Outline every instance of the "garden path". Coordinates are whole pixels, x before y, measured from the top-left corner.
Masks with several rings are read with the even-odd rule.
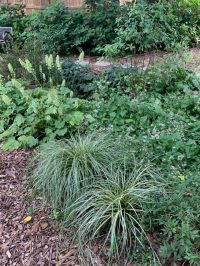
[[[147,53],[140,55],[133,56],[132,58],[128,57],[121,58],[117,58],[112,62],[104,58],[100,58],[95,56],[85,56],[84,61],[80,63],[84,65],[88,65],[93,72],[97,74],[101,73],[102,72],[106,69],[110,69],[113,65],[117,66],[121,66],[125,68],[128,68],[132,66],[132,65],[136,65],[145,68],[150,64],[154,62],[162,61],[165,55],[171,54],[172,53],[162,52],[150,52],[152,53]],[[188,61],[186,65],[188,68],[193,69],[200,77],[200,48],[192,48],[187,51],[188,53]],[[73,57],[74,61],[78,60],[78,57]]]

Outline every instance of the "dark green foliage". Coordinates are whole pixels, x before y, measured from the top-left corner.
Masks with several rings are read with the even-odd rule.
[[[105,76],[97,82],[98,93],[95,95],[96,103],[95,112],[93,116],[96,120],[93,127],[107,127],[112,128],[115,133],[128,135],[133,139],[136,146],[141,150],[141,144],[144,152],[148,151],[151,158],[158,164],[165,168],[173,166],[185,168],[192,167],[198,167],[200,150],[199,149],[199,121],[199,81],[197,77],[194,73],[179,66],[174,62],[168,61],[161,65],[151,67],[140,75],[139,80],[139,70],[135,73],[136,69],[122,77],[120,81],[115,80],[116,82],[109,81],[109,76]]]
[[[159,250],[160,255],[164,264],[172,263],[188,261],[193,265],[198,265],[199,259],[199,255],[197,251],[200,247],[199,242],[199,214],[199,204],[200,198],[198,193],[200,186],[199,173],[191,173],[187,172],[183,174],[177,173],[170,177],[168,177],[171,182],[169,189],[169,193],[155,205],[153,204],[151,208],[148,207],[152,220],[154,220],[152,230],[156,230],[159,225],[162,229],[162,243]]]
[[[15,5],[4,5],[0,7],[0,26],[3,27],[13,27],[13,32],[15,40],[21,41],[20,40],[20,35],[25,29],[25,18],[24,7],[26,6],[19,4]]]
[[[196,43],[196,37],[198,37],[200,31],[199,22],[199,13],[190,8],[183,8],[183,4],[177,4],[179,3],[172,4],[165,2],[166,1],[150,4],[144,0],[140,0],[133,4],[125,6],[123,11],[117,22],[116,31],[117,36],[112,45],[107,45],[103,50],[108,55],[114,55],[123,53],[144,52],[150,50],[160,49],[169,50],[176,48],[178,46],[184,46],[192,43]]]
[[[36,37],[42,41],[44,53],[52,53],[67,54],[80,52],[81,49],[89,53],[94,53],[98,54],[104,52],[108,55],[123,53],[130,53],[137,51],[142,52],[153,49],[162,49],[169,50],[188,45],[195,45],[200,32],[199,17],[199,6],[187,4],[182,1],[173,1],[173,3],[168,3],[164,1],[152,3],[148,3],[143,0],[138,1],[134,4],[130,4],[125,6],[120,6],[118,0],[112,1],[101,0],[97,1],[86,1],[86,5],[88,6],[88,10],[82,9],[74,11],[70,11],[60,2],[54,2],[41,12],[33,12],[25,17],[23,11],[23,6],[19,5],[11,6],[3,6],[0,10],[2,26],[13,26],[15,39],[22,45],[26,39]]]
[[[184,0],[180,1],[176,0],[177,1],[173,1],[173,3],[172,7],[174,11],[174,13],[178,18],[179,24],[183,26],[181,28],[180,26],[179,34],[183,36],[188,39],[190,45],[194,45],[196,43],[196,39],[199,38],[200,34],[200,2],[197,0],[192,1]]]
[[[200,86],[199,80],[195,73],[185,67],[180,66],[180,62],[179,62],[178,58],[175,57],[175,58],[167,60],[165,63],[157,64],[154,66],[149,68],[145,74],[145,86],[146,90],[158,92],[163,94],[177,91],[181,93],[181,92],[185,92],[191,90],[196,91],[194,90],[199,90],[199,84]]]
[[[26,22],[27,32],[23,35],[28,38],[32,36],[37,36],[43,43],[43,47],[44,51],[50,53],[54,52],[62,54],[76,53],[80,51],[80,49],[88,51],[90,49],[94,49],[99,45],[104,45],[111,42],[115,35],[114,29],[117,13],[119,10],[119,4],[109,4],[105,12],[104,6],[100,5],[94,12],[85,12],[84,10],[68,11],[64,4],[56,2],[50,5],[42,12],[38,13],[32,13],[27,17]]]
[[[43,12],[30,14],[27,18],[27,22],[26,23],[29,30],[27,34],[27,38],[28,37],[33,35],[38,37],[43,43],[43,48],[46,53],[50,53],[54,52],[64,54],[74,51],[78,48],[83,46],[89,41],[92,34],[91,31],[86,24],[84,20],[83,13],[79,12],[80,11],[69,12],[63,3],[56,2],[48,6]]]
[[[92,7],[92,11],[85,14],[85,18],[88,22],[88,24],[90,28],[93,33],[93,38],[92,36],[91,43],[93,48],[93,52],[96,53],[99,49],[97,48],[99,48],[106,44],[112,43],[113,40],[116,36],[115,30],[117,17],[119,16],[121,12],[118,0],[111,1],[105,0],[99,0],[101,1],[97,1],[96,5]],[[86,2],[90,2],[92,1],[88,1]]]
[[[79,97],[84,98],[90,96],[94,90],[94,86],[93,82],[98,78],[89,70],[90,69],[86,66],[81,65],[81,63],[73,63],[75,62],[69,60],[65,60],[62,64],[63,78],[66,82],[67,87],[74,92],[75,95]]]
[[[1,55],[1,62],[2,60],[0,71],[0,75],[2,75],[3,76],[5,80],[9,80],[11,75],[10,70],[9,72],[8,64],[11,64],[15,73],[15,77],[18,78],[22,78],[27,81],[30,81],[31,78],[29,73],[22,67],[19,61],[19,57],[23,60],[28,59],[31,63],[36,72],[39,80],[40,70],[39,72],[39,67],[45,56],[42,50],[42,42],[38,40],[35,38],[32,39],[29,39],[21,46],[15,43],[13,45],[11,50],[7,53]],[[29,52],[32,51],[31,53]]]

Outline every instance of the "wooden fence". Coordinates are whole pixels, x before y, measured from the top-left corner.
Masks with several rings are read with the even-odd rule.
[[[0,5],[8,3],[9,4],[25,4],[26,6],[26,12],[28,13],[32,11],[33,10],[38,10],[43,9],[49,4],[53,2],[53,0],[0,0]],[[85,0],[64,0],[65,5],[71,9],[75,9],[81,7],[84,1]],[[131,0],[120,0],[121,5],[122,4],[126,2]]]

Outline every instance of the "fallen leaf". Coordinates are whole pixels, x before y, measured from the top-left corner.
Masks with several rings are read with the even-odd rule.
[[[32,221],[32,216],[28,216],[24,218],[24,222],[27,222],[25,223]]]
[[[44,230],[48,227],[48,223],[40,223],[40,226],[42,230]]]
[[[10,260],[11,257],[11,254],[9,250],[6,252],[6,254]]]

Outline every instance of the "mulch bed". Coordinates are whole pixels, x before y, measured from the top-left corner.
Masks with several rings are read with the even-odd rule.
[[[10,265],[15,266],[48,266],[55,265],[59,266],[63,265],[72,266],[79,265],[76,254],[77,250],[71,245],[72,241],[72,233],[66,230],[61,236],[57,229],[57,222],[52,219],[49,208],[42,206],[42,200],[39,198],[34,201],[30,200],[27,194],[28,190],[26,188],[24,175],[27,162],[31,157],[34,151],[28,151],[22,150],[20,151],[6,153],[0,152],[0,266],[6,266]],[[24,218],[31,214],[32,220],[29,222],[25,222]]]

